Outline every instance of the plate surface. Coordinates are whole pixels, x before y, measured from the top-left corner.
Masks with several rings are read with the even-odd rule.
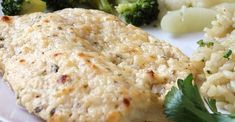
[[[14,93],[12,92],[0,78],[0,122],[2,121],[7,122],[41,122],[41,120],[31,114],[26,112],[23,108],[18,105],[17,105]],[[141,27],[151,35],[161,40],[163,40],[167,41],[173,45],[177,47],[184,53],[188,56],[191,56],[192,52],[197,48],[197,44],[196,43],[198,40],[203,38],[203,34],[202,32],[196,33],[192,33],[176,37],[171,35],[171,34],[161,31],[159,28],[148,26],[150,27]],[[1,16],[3,14],[1,13],[0,13]]]

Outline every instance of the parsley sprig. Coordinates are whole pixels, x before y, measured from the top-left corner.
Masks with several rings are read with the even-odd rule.
[[[204,98],[205,99],[205,103],[209,106],[209,108],[212,112],[211,114],[206,108],[197,86],[192,84],[193,78],[192,74],[191,74],[184,80],[180,79],[177,81],[178,85],[178,89],[177,87],[172,87],[171,92],[170,90],[166,96],[164,103],[164,112],[169,120],[176,122],[235,122],[235,116],[231,115],[222,114],[217,111],[216,104],[215,106],[216,101],[212,99],[208,99]]]
[[[233,50],[229,49],[225,51],[223,57],[229,59],[230,59],[231,54],[232,56],[232,51]]]

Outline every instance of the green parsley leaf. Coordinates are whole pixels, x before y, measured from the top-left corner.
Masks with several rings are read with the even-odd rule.
[[[216,100],[214,99],[204,99],[204,100],[208,105],[212,112],[217,113],[218,113],[218,111],[216,105]]]
[[[184,80],[180,79],[177,81],[178,85],[178,89],[177,87],[172,87],[171,91],[168,92],[165,98],[164,105],[164,112],[167,118],[172,121],[175,122],[235,122],[235,119],[233,115],[228,115],[222,114],[217,111],[216,104],[215,106],[216,101],[212,99],[206,99],[206,102],[213,113],[210,113],[207,109],[200,94],[197,86],[192,84],[193,78],[192,74],[191,74]]]
[[[229,59],[230,55],[231,57],[232,51],[230,48],[228,51],[227,49],[224,53],[224,56],[222,57]]]
[[[215,44],[212,42],[203,42],[205,41],[201,39],[201,41],[200,39],[197,43],[200,47],[204,47],[207,46],[209,48],[213,46]]]
[[[207,46],[210,47],[214,46],[214,43],[213,42],[209,42],[208,41]]]
[[[204,41],[202,39],[197,42],[197,43],[200,47],[204,47],[205,45]]]

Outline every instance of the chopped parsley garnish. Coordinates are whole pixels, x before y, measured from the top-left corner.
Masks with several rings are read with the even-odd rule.
[[[214,45],[214,43],[212,42],[203,42],[205,41],[201,39],[201,41],[200,39],[197,43],[200,47],[204,47],[207,46],[208,48]]]
[[[227,49],[224,53],[224,56],[222,57],[229,59],[230,55],[231,57],[232,51],[230,48],[228,51]]]
[[[197,44],[201,47],[205,45],[204,41],[202,39],[198,41]]]
[[[180,79],[176,82],[178,83],[178,88],[176,87],[172,87],[171,91],[168,92],[165,99],[164,104],[164,112],[167,118],[172,121],[175,122],[235,122],[235,116],[232,115],[222,114],[218,112],[215,103],[217,102],[213,99],[209,99],[203,98],[205,99],[205,103],[208,105],[211,112],[206,108],[197,86],[192,84],[193,78],[192,74],[190,74],[187,78],[183,80]]]

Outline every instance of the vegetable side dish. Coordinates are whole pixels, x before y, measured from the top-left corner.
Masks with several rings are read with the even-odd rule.
[[[44,11],[46,6],[48,11],[52,11],[59,10],[65,8],[72,8],[77,7],[80,5],[85,5],[86,7],[98,9],[115,15],[118,16],[126,22],[134,25],[139,26],[146,24],[149,24],[155,20],[156,20],[159,12],[158,9],[158,4],[156,0],[117,0],[113,1],[103,0],[42,0],[44,1],[38,0],[3,0],[2,5],[4,14],[9,15],[16,15],[35,12],[36,11]],[[30,10],[28,6],[32,6]]]
[[[40,12],[45,11],[54,11],[66,8],[74,8],[79,7],[96,9],[110,13],[117,16],[125,22],[137,26],[141,26],[151,24],[158,25],[161,20],[160,25],[163,30],[171,33],[175,35],[178,35],[190,32],[194,32],[201,31],[206,27],[211,27],[211,22],[215,19],[218,12],[214,8],[218,5],[225,3],[235,3],[235,0],[113,0],[115,1],[107,0],[3,0],[2,4],[3,8],[2,10],[5,15],[20,15],[28,13],[32,13],[38,11]]]

